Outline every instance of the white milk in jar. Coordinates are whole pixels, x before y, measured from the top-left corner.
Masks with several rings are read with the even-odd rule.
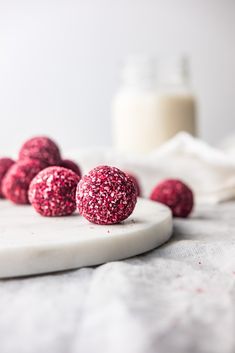
[[[124,152],[144,153],[151,151],[181,131],[185,131],[193,135],[196,135],[196,103],[195,98],[190,89],[189,82],[189,76],[187,60],[182,58],[178,59],[167,60],[157,66],[153,59],[145,58],[139,58],[128,62],[123,71],[122,76],[122,84],[119,91],[114,98],[112,107],[114,147],[118,150]]]

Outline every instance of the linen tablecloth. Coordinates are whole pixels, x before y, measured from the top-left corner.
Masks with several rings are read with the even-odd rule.
[[[86,268],[55,274],[0,281],[0,353],[160,353],[233,353],[235,349],[235,202],[216,205],[198,206],[190,219],[184,220],[178,219],[174,221],[174,234],[171,240],[163,246],[148,253],[124,261],[109,263],[93,268]]]

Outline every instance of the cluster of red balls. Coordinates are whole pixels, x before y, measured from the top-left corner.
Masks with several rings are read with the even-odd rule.
[[[21,148],[16,162],[9,158],[0,158],[0,198],[6,198],[17,204],[31,204],[37,212],[43,216],[63,216],[72,214],[77,208],[81,215],[91,222],[98,224],[113,224],[118,223],[128,218],[135,208],[137,198],[141,193],[139,183],[135,176],[127,172],[123,172],[118,168],[107,166],[100,166],[93,169],[86,175],[82,177],[80,168],[75,162],[62,158],[59,148],[55,142],[46,137],[35,137],[25,142]],[[150,197],[152,200],[160,202],[170,207],[174,216],[179,217],[187,217],[191,212],[193,205],[193,195],[191,189],[179,180],[166,180],[155,187]]]
[[[74,161],[62,159],[60,151],[56,143],[47,137],[36,137],[25,142],[21,148],[16,162],[8,158],[4,158],[0,159],[0,197],[5,198],[16,204],[31,204],[37,212],[43,216],[63,216],[72,214],[77,209],[85,217],[90,221],[99,224],[109,224],[118,223],[127,218],[133,211],[137,200],[137,196],[140,192],[139,187],[134,177],[127,174],[116,168],[107,166],[101,166],[94,169],[87,175],[81,178],[81,171],[78,165]]]
[[[60,151],[55,142],[46,137],[37,137],[26,141],[20,149],[18,156],[18,160],[16,162],[8,158],[4,158],[0,159],[0,196],[6,198],[16,204],[28,204],[29,200],[28,193],[31,182],[39,172],[46,169],[51,166],[55,166],[52,168],[63,168],[66,173],[73,173],[74,179],[79,180],[81,176],[80,168],[72,161],[62,159]]]

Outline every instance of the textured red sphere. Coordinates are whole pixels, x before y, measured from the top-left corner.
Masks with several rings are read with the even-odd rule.
[[[136,187],[137,192],[137,196],[141,196],[141,189],[140,184],[137,177],[133,174],[129,172],[125,172],[128,177],[131,178],[131,179],[135,185]]]
[[[3,179],[2,184],[2,191],[4,196],[8,199],[17,204],[29,204],[28,197],[28,190],[31,180],[45,167],[44,163],[38,160],[25,159],[17,162],[11,166]]]
[[[72,214],[76,209],[76,191],[77,185],[80,179],[79,176],[72,171],[68,169],[62,167],[58,167],[49,167],[40,172],[32,181],[30,185],[29,192],[29,200],[32,205],[37,212],[43,216],[53,217],[54,216],[64,216]]]
[[[21,160],[27,158],[34,159],[42,161],[48,165],[49,166],[55,165],[59,165],[61,161],[61,157],[60,152],[58,147],[54,141],[47,137],[35,137],[26,141],[21,148],[19,154],[19,159]]]
[[[79,166],[74,161],[67,159],[63,159],[60,164],[60,166],[71,170],[74,172],[81,178],[81,170]]]
[[[98,166],[92,170],[82,178],[77,187],[77,206],[80,214],[85,217],[89,221],[98,224],[106,225],[118,223],[128,218],[133,211],[135,207],[137,199],[137,193],[136,188],[132,180],[123,172],[117,168],[108,166]]]
[[[2,181],[9,168],[15,163],[11,158],[0,158],[0,198],[4,198],[4,196],[2,192]]]
[[[159,183],[153,190],[150,196],[150,200],[157,201],[166,205],[171,209],[174,217],[187,217],[192,210],[194,202],[193,193],[192,191],[186,184],[179,180],[173,179],[168,179],[170,180],[165,180]]]

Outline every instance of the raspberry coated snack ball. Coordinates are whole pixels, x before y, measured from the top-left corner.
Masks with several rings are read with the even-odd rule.
[[[5,175],[10,167],[15,163],[12,159],[8,158],[0,158],[0,198],[4,198],[4,196],[2,190],[2,182]]]
[[[141,196],[141,190],[139,182],[137,178],[134,174],[127,172],[125,172],[128,177],[133,181],[136,187],[137,191],[137,195],[138,197]]]
[[[45,164],[38,160],[24,159],[26,160],[19,161],[12,165],[6,174],[2,182],[2,189],[3,195],[14,203],[19,204],[29,204],[28,195],[28,191],[31,180],[44,168],[45,168]]]
[[[59,165],[61,161],[61,157],[59,149],[55,142],[50,139],[51,138],[45,137],[36,137],[28,140],[24,143],[20,150],[19,155],[19,159],[22,160],[26,158],[34,159],[42,161],[48,165],[46,166]]]
[[[186,184],[179,180],[173,179],[168,179],[170,180],[165,180],[159,183],[153,190],[150,196],[150,200],[157,201],[164,204],[170,208],[174,217],[187,217],[192,210],[194,202],[193,192]]]
[[[29,192],[29,200],[32,205],[37,212],[43,216],[53,217],[54,216],[64,216],[72,214],[76,209],[76,191],[77,185],[80,179],[79,176],[72,171],[68,169],[61,167],[56,166],[52,167],[49,167],[40,172],[32,181],[30,185]]]
[[[81,178],[81,170],[79,166],[73,161],[68,159],[63,159],[60,164],[60,166],[71,170],[74,172]]]
[[[137,190],[132,180],[123,172],[117,168],[108,166],[98,166],[92,170],[82,178],[78,185],[76,198],[77,200],[77,206],[80,214],[86,218],[90,222],[102,225],[116,224],[128,218],[133,211],[135,207],[137,199]]]

